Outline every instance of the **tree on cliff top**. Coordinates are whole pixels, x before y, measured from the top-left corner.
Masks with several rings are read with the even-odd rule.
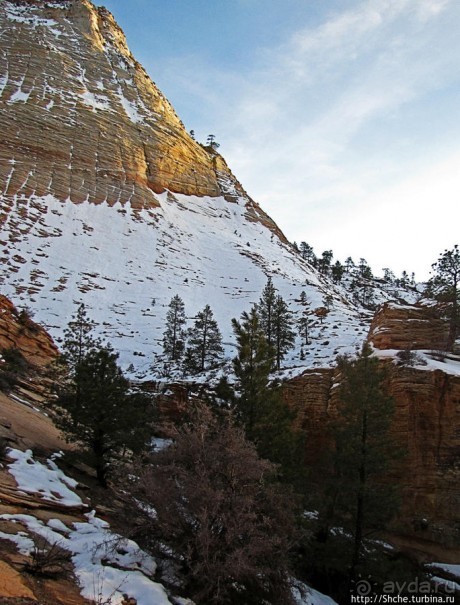
[[[449,303],[449,330],[447,347],[450,351],[453,347],[457,336],[460,323],[459,309],[460,287],[460,253],[459,246],[456,244],[452,250],[446,250],[442,253],[437,262],[432,265],[434,276],[429,280],[428,287],[435,295],[438,300]]]

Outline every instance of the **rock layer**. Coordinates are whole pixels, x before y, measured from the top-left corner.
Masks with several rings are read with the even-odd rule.
[[[10,211],[22,200],[51,194],[58,200],[112,204],[130,202],[132,208],[155,208],[158,204],[154,194],[165,190],[190,195],[226,196],[228,200],[245,193],[221,156],[211,148],[202,146],[190,137],[171,105],[129,51],[124,34],[106,9],[96,7],[87,0],[34,1],[8,0],[0,4],[0,25],[2,32],[2,53],[0,57],[0,187],[4,200],[0,223],[6,220]],[[260,220],[282,236],[275,224],[247,195],[248,218]]]
[[[446,346],[449,327],[447,320],[443,319],[441,311],[437,306],[425,306],[421,304],[413,305],[399,305],[388,301],[376,313],[371,325],[368,340],[375,348],[383,350],[388,349],[442,349]]]
[[[447,374],[441,371],[432,371],[392,366],[389,383],[389,392],[395,400],[395,415],[391,431],[406,454],[399,465],[395,478],[401,487],[402,507],[397,523],[407,531],[417,529],[422,519],[426,520],[426,536],[450,544],[460,539],[460,527],[458,516],[460,508],[460,419],[460,377]],[[306,444],[307,460],[315,467],[330,443],[330,437],[327,428],[329,420],[334,417],[337,404],[337,377],[332,369],[308,372],[284,384],[283,391],[286,403],[298,412],[298,420],[307,435]],[[321,476],[312,478],[320,483]]]
[[[4,296],[0,295],[0,349],[18,349],[28,363],[36,367],[43,367],[49,365],[58,356],[58,350],[52,339],[46,331],[39,325],[32,321],[28,315],[27,311],[18,311],[12,303]]]

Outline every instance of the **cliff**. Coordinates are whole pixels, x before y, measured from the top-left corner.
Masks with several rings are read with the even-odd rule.
[[[390,349],[428,349],[441,350],[445,348],[449,329],[448,321],[442,317],[442,309],[435,305],[427,306],[422,304],[412,305],[399,305],[391,301],[382,305],[376,313],[371,324],[368,340],[376,348],[381,350]]]
[[[421,305],[411,306],[390,303],[384,305],[376,312],[368,337],[389,371],[388,390],[395,403],[395,413],[391,430],[405,454],[395,477],[401,487],[401,511],[396,522],[399,529],[447,544],[455,544],[460,537],[458,514],[460,507],[460,372],[460,358],[453,356],[444,360],[434,360],[426,353],[413,360],[414,365],[402,365],[397,358],[395,349],[420,348],[437,349],[442,346],[448,327],[435,308]],[[336,415],[338,374],[332,369],[310,370],[284,384],[283,393],[286,403],[297,412],[298,423],[306,431],[306,458],[314,467],[332,441],[327,424]],[[320,474],[311,478],[321,484]]]
[[[0,183],[6,203],[1,220],[6,220],[10,209],[21,199],[51,194],[57,199],[80,203],[86,200],[92,203],[130,203],[133,208],[153,208],[159,205],[154,194],[167,190],[188,195],[209,196],[226,195],[230,201],[237,195],[245,195],[244,190],[232,174],[222,157],[212,149],[203,147],[190,137],[171,105],[130,52],[124,34],[107,9],[95,7],[89,0],[65,0],[60,2],[8,0],[0,8],[0,25],[2,29],[2,54],[0,58],[0,126],[3,134],[0,143]],[[282,236],[273,221],[248,197],[248,212],[255,220],[261,220]]]
[[[0,295],[0,349],[16,349],[20,352],[27,362],[33,366],[41,368],[45,367],[55,360],[58,354],[58,350],[52,339],[45,330],[31,319],[26,311],[18,311],[12,303],[4,296]]]

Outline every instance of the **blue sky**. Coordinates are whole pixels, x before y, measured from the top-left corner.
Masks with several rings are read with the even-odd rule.
[[[336,258],[366,258],[377,275],[386,266],[398,273],[405,269],[423,280],[442,251],[460,241],[460,1],[454,0],[169,0],[105,0],[105,4],[124,30],[131,50],[171,102],[188,129],[194,129],[200,141],[213,132],[222,146],[220,150],[247,191],[276,221],[291,241],[308,241],[319,255],[325,249],[333,249]]]

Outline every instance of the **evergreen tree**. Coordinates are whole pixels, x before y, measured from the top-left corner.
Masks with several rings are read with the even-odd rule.
[[[222,345],[222,340],[218,325],[213,316],[213,312],[208,304],[204,309],[197,314],[193,327],[188,330],[188,342],[186,351],[185,364],[186,368],[193,373],[203,372],[214,367],[222,357],[224,352]]]
[[[310,323],[309,312],[308,310],[303,310],[302,314],[298,320],[298,325],[303,344],[306,346],[310,344],[309,335],[309,327]]]
[[[428,286],[434,292],[437,299],[449,305],[449,332],[447,346],[450,351],[453,348],[457,335],[460,322],[459,303],[460,291],[460,253],[459,246],[456,244],[452,250],[446,250],[432,266],[435,275],[429,281]]]
[[[276,298],[273,313],[272,325],[273,337],[273,343],[275,350],[276,367],[279,372],[281,366],[281,362],[288,350],[289,350],[294,346],[295,338],[295,334],[293,328],[293,322],[292,315],[285,300],[279,295]]]
[[[323,252],[321,257],[318,261],[317,266],[318,269],[321,273],[326,275],[330,273],[332,258],[333,260],[333,254],[332,250],[328,250]]]
[[[365,344],[358,359],[339,358],[338,366],[341,372],[340,400],[336,418],[332,425],[332,431],[335,447],[332,457],[332,467],[328,478],[323,477],[328,490],[322,517],[322,529],[323,541],[329,536],[331,526],[341,526],[353,536],[350,565],[350,575],[354,579],[363,553],[363,540],[370,530],[382,529],[396,511],[397,505],[396,488],[387,478],[401,454],[389,432],[394,412],[394,405],[385,388],[386,372],[381,369],[378,359],[371,357],[371,348]]]
[[[207,146],[211,148],[213,150],[217,150],[220,146],[220,144],[216,142],[216,138],[214,134],[209,134],[206,142]]]
[[[309,337],[310,314],[311,314],[310,304],[304,291],[303,290],[300,296],[300,301],[303,308],[300,318],[296,321],[299,329],[299,333],[301,337],[303,344],[306,346],[310,344]]]
[[[311,264],[316,267],[317,261],[316,255],[314,253],[313,247],[306,243],[307,242],[302,241],[300,245],[300,253],[303,259],[304,259]]]
[[[349,256],[345,261],[345,272],[348,274],[352,273],[353,269],[355,268],[355,264],[352,258],[352,257]]]
[[[110,347],[92,348],[84,354],[74,367],[72,380],[60,390],[57,400],[50,403],[54,409],[56,425],[62,430],[69,442],[85,447],[90,457],[90,462],[94,464],[99,482],[102,486],[106,486],[110,464],[127,448],[133,451],[139,451],[146,447],[148,435],[148,423],[151,419],[150,400],[143,394],[130,392],[129,382],[123,375],[117,364],[117,356]]]
[[[365,279],[372,280],[373,278],[373,274],[371,269],[367,262],[364,258],[361,258],[358,267],[359,276]]]
[[[331,269],[331,273],[334,283],[340,283],[343,277],[345,270],[344,266],[337,260],[334,264]]]
[[[300,295],[300,304],[303,306],[308,306],[309,304],[307,296],[305,291],[302,291]]]
[[[256,307],[252,307],[250,313],[244,312],[241,316],[241,320],[232,319],[232,325],[237,341],[238,354],[233,362],[235,374],[237,379],[238,397],[238,412],[244,423],[247,435],[250,440],[254,441],[256,432],[256,426],[263,415],[264,408],[271,397],[272,391],[269,386],[269,377],[274,361],[274,350],[269,346],[260,322]]]
[[[270,347],[274,346],[273,320],[277,296],[277,291],[273,284],[271,277],[269,277],[263,291],[257,307],[258,315],[259,313],[260,324],[266,336],[267,342]]]
[[[243,312],[240,321],[231,319],[237,342],[238,354],[233,363],[237,382],[237,390],[235,401],[237,415],[244,425],[248,439],[254,442],[261,457],[266,458],[280,465],[284,480],[298,486],[303,485],[304,477],[302,470],[302,436],[292,429],[294,415],[282,401],[279,389],[270,384],[269,376],[274,360],[274,350],[269,346],[260,324],[257,310],[254,306],[249,313]]]
[[[64,332],[64,340],[62,348],[63,352],[63,358],[69,367],[71,373],[90,350],[95,349],[101,346],[101,340],[94,337],[93,332],[97,324],[92,320],[88,316],[84,303],[81,303],[72,318]]]
[[[176,294],[170,302],[168,311],[166,317],[166,329],[163,338],[163,350],[170,360],[177,361],[182,357],[184,351],[186,334],[184,327],[186,321],[184,303],[182,299]]]

